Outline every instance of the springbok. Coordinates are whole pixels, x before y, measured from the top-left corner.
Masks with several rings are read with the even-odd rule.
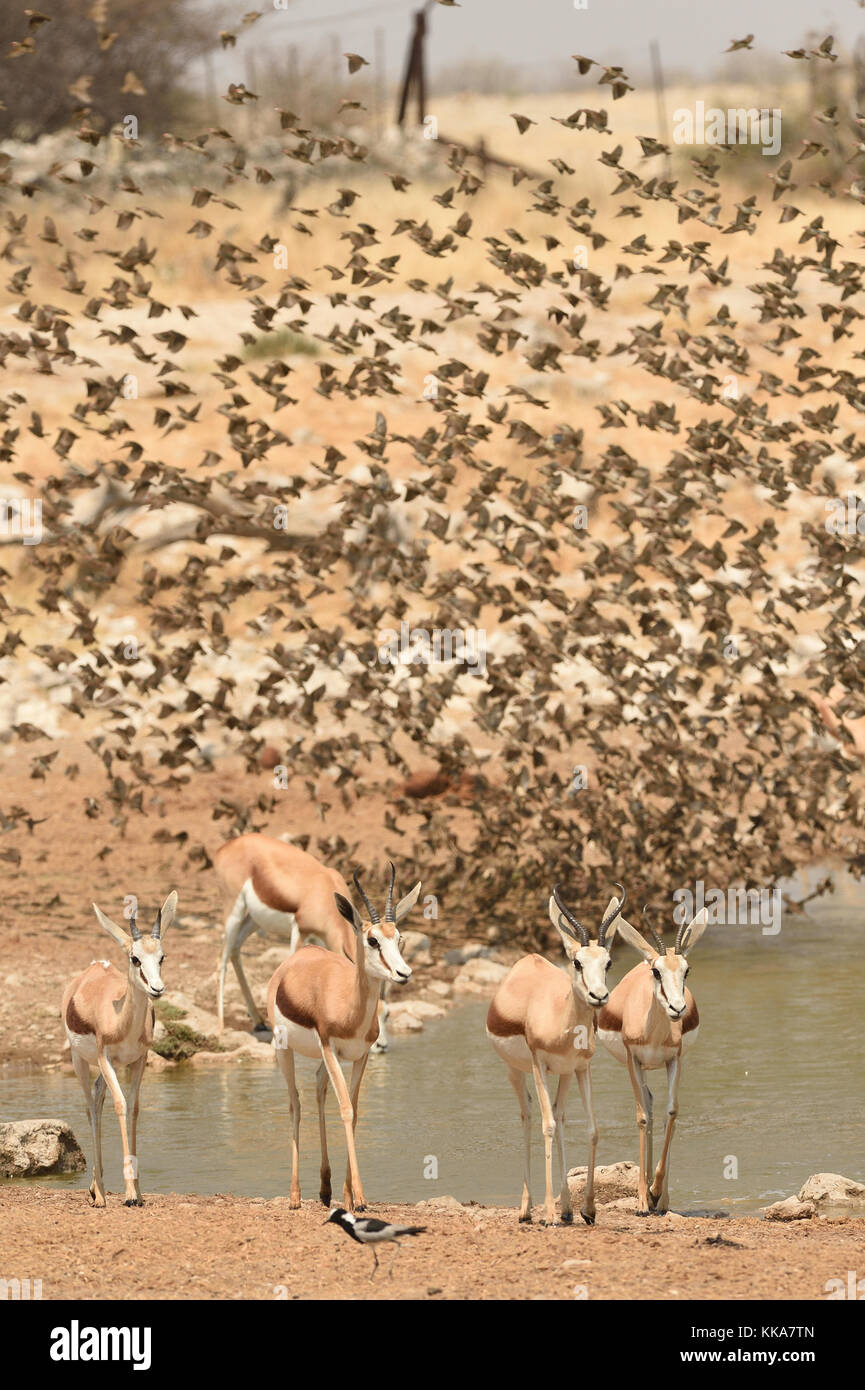
[[[673,948],[665,948],[661,938],[650,928],[652,945],[628,921],[618,921],[619,934],[645,958],[618,983],[598,1018],[598,1037],[618,1061],[627,1065],[635,1100],[640,1142],[640,1170],[638,1186],[638,1214],[663,1213],[669,1209],[669,1157],[677,1113],[682,1057],[698,1036],[699,1016],[695,999],[684,983],[690,969],[686,956],[703,934],[707,925],[707,908],[703,908],[687,926],[681,925]],[[653,1100],[644,1072],[666,1066],[668,1093],[664,1146],[650,1189],[647,1178],[652,1166]]]
[[[575,1073],[588,1120],[589,1160],[581,1214],[588,1225],[595,1222],[594,1172],[598,1133],[592,1102],[591,1064],[595,1043],[595,1013],[608,999],[606,976],[610,963],[610,950],[616,931],[616,921],[626,901],[625,889],[618,885],[620,898],[612,898],[600,926],[596,945],[562,900],[558,884],[549,901],[549,918],[558,931],[573,972],[567,973],[535,953],[521,958],[501,983],[489,1007],[485,1030],[496,1052],[507,1065],[510,1080],[518,1098],[524,1138],[525,1173],[519,1221],[532,1221],[530,1186],[531,1142],[529,1102],[525,1074],[533,1075],[541,1111],[545,1148],[546,1180],[544,1224],[556,1224],[552,1180],[552,1141],[556,1137],[561,1171],[561,1221],[572,1223],[573,1213],[568,1184],[563,1131],[565,1098]],[[555,1103],[551,1106],[546,1077],[548,1073],[559,1077]]]
[[[334,891],[336,907],[354,936],[353,958],[313,945],[305,945],[276,969],[267,989],[268,1010],[278,1061],[288,1086],[292,1127],[292,1172],[289,1208],[300,1208],[299,1157],[300,1102],[295,1079],[294,1053],[321,1061],[315,1078],[321,1148],[320,1201],[328,1206],[331,1199],[331,1173],[327,1149],[325,1106],[328,1082],[334,1086],[345,1131],[348,1159],[343,1199],[346,1211],[364,1210],[365,1200],[358,1168],[354,1137],[360,1086],[370,1050],[378,1034],[377,1008],[382,984],[387,981],[405,983],[413,973],[400,954],[398,924],[417,902],[421,887],[420,881],[394,908],[395,869],[391,863],[383,922],[365,893],[355,870],[354,883],[369,917],[364,921],[345,894]],[[349,1088],[339,1062],[353,1062]]]
[[[257,930],[289,942],[290,956],[307,936],[317,936],[332,951],[354,959],[354,932],[335,906],[334,892],[348,895],[349,888],[340,874],[300,848],[263,834],[249,833],[228,841],[214,856],[214,866],[226,895],[228,910],[218,981],[218,1035],[223,1032],[225,978],[229,961],[233,965],[255,1033],[269,1034],[270,1030],[255,1001],[241,963],[241,947]],[[387,1045],[384,1023],[387,1011],[383,1001],[379,1011],[380,1033],[376,1051],[386,1051]]]
[[[142,1206],[136,1151],[140,1085],[154,1031],[154,1002],[165,992],[160,969],[164,960],[163,935],[174,919],[178,898],[173,891],[159,910],[150,937],[143,937],[132,914],[128,933],[93,904],[99,925],[128,953],[128,969],[126,979],[109,961],[94,961],[66,987],[62,999],[61,1011],[75,1072],[83,1088],[94,1144],[93,1174],[89,1194],[94,1207],[107,1205],[102,1173],[101,1126],[106,1087],[111,1092],[121,1131],[126,1206]],[[129,1105],[125,1099],[115,1070],[119,1067],[130,1067]],[[90,1067],[99,1068],[91,1094]],[[132,1118],[127,1132],[127,1114]]]

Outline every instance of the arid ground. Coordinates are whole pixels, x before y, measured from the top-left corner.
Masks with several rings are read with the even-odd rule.
[[[514,1211],[471,1205],[456,1211],[429,1205],[376,1207],[373,1214],[401,1223],[428,1225],[428,1233],[401,1243],[392,1281],[386,1273],[392,1256],[386,1247],[374,1281],[372,1255],[325,1222],[322,1206],[310,1200],[300,1211],[289,1211],[287,1198],[259,1201],[220,1195],[209,1197],[156,1196],[142,1209],[127,1209],[116,1196],[105,1211],[90,1210],[84,1192],[58,1194],[20,1185],[0,1189],[3,1266],[22,1277],[41,1278],[43,1299],[111,1299],[119,1292],[131,1299],[381,1299],[743,1299],[825,1299],[827,1281],[855,1268],[862,1251],[862,1223],[813,1221],[783,1225],[752,1218],[720,1220],[672,1215],[644,1220],[621,1211],[599,1211],[596,1227],[519,1225]]]

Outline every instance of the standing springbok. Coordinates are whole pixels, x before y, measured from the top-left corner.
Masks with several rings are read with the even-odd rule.
[[[620,898],[612,898],[600,926],[596,945],[562,900],[558,884],[549,902],[549,918],[558,931],[573,971],[567,973],[535,953],[521,958],[501,983],[489,1007],[485,1029],[496,1052],[507,1065],[510,1080],[518,1098],[524,1138],[525,1173],[519,1221],[532,1221],[530,1186],[531,1141],[529,1103],[525,1074],[533,1075],[541,1111],[545,1148],[546,1179],[544,1224],[556,1224],[552,1180],[552,1141],[556,1137],[561,1171],[561,1221],[572,1223],[573,1213],[568,1184],[563,1131],[565,1098],[575,1073],[588,1119],[589,1159],[581,1216],[588,1225],[595,1222],[594,1173],[598,1134],[592,1102],[591,1064],[595,1043],[595,1013],[608,999],[606,976],[610,963],[610,950],[616,931],[615,923],[626,901],[625,889],[618,885]],[[559,1077],[555,1103],[551,1105],[546,1078],[549,1073]]]
[[[304,938],[313,935],[320,938],[330,950],[354,960],[354,931],[337,909],[334,893],[349,894],[348,886],[342,876],[300,848],[263,834],[249,833],[228,841],[214,856],[214,866],[227,898],[228,912],[218,980],[218,1035],[223,1032],[225,979],[229,960],[234,967],[255,1032],[267,1034],[270,1030],[255,1001],[241,963],[241,949],[246,940],[259,930],[289,943],[289,955],[294,953]],[[383,1016],[387,1011],[383,1005],[380,1010],[381,1031],[377,1051],[387,1050]]]
[[[279,1064],[288,1086],[292,1127],[292,1172],[289,1207],[295,1209],[301,1206],[299,1175],[300,1102],[296,1084],[294,1053],[320,1060],[316,1088],[321,1148],[320,1200],[328,1206],[331,1199],[331,1173],[327,1149],[325,1107],[328,1081],[334,1086],[345,1131],[348,1159],[342,1206],[349,1211],[365,1209],[365,1200],[358,1168],[354,1136],[360,1086],[370,1050],[378,1035],[377,1007],[383,982],[406,982],[413,973],[400,954],[398,924],[417,902],[421,887],[420,881],[394,908],[395,869],[391,863],[383,922],[365,893],[355,870],[354,882],[368,915],[366,922],[343,893],[334,892],[335,905],[355,937],[353,958],[312,945],[304,946],[275,970],[268,987],[268,1010]],[[353,1062],[349,1088],[339,1062]]]
[[[127,933],[93,904],[99,924],[129,955],[126,979],[109,961],[94,961],[66,987],[62,999],[61,1012],[74,1068],[84,1092],[94,1145],[93,1175],[89,1193],[94,1207],[107,1205],[102,1173],[101,1126],[106,1087],[111,1092],[121,1131],[126,1206],[142,1206],[136,1151],[140,1085],[153,1035],[154,1017],[153,1001],[165,992],[160,970],[164,958],[163,937],[174,918],[178,900],[176,891],[171,893],[158,913],[150,937],[142,936],[133,913]],[[117,1078],[116,1067],[130,1067],[129,1106]],[[99,1069],[90,1093],[90,1067]],[[131,1112],[131,1124],[127,1132],[127,1115]]]
[[[704,907],[687,926],[681,925],[673,948],[667,948],[651,927],[652,945],[629,922],[619,920],[618,933],[644,957],[616,986],[598,1018],[598,1035],[612,1055],[627,1065],[635,1100],[640,1143],[640,1170],[638,1186],[638,1215],[666,1212],[669,1208],[669,1157],[677,1113],[682,1056],[698,1037],[699,1016],[695,999],[684,983],[690,969],[686,956],[707,928],[707,912]],[[646,1081],[645,1072],[665,1065],[669,1090],[663,1151],[649,1189],[648,1176],[652,1166],[653,1128],[653,1098]]]

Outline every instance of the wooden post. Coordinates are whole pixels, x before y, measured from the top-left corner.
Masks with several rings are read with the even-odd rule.
[[[425,102],[425,83],[423,75],[423,49],[426,26],[425,10],[420,10],[415,13],[415,25],[409,51],[401,93],[397,117],[397,125],[403,125],[412,88],[418,88],[418,104],[421,111],[420,122],[422,124],[425,113],[423,109]]]
[[[291,44],[288,49],[287,60],[288,105],[290,109],[298,109],[293,104],[299,102],[298,85],[298,52],[296,44]]]
[[[417,78],[417,95],[418,125],[423,126],[426,113],[426,79],[425,56],[426,21],[426,10],[420,10],[417,17],[418,49]]]
[[[375,39],[374,56],[375,66],[374,73],[375,95],[375,127],[378,134],[382,134],[386,120],[385,108],[386,102],[386,65],[385,32],[383,27],[377,26],[375,30]]]
[[[659,42],[653,39],[650,43],[650,52],[656,103],[656,117],[658,129],[658,139],[666,146],[669,142],[667,119],[665,89]],[[664,159],[664,175],[669,180],[671,176],[671,161],[668,154]]]
[[[245,68],[246,76],[245,83],[248,90],[254,92],[260,96],[258,92],[255,57],[254,53],[250,48],[245,55]],[[254,109],[256,103],[251,101],[246,103],[247,113],[247,139],[251,141],[255,122]]]

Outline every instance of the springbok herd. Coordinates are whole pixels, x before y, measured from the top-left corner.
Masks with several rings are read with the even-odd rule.
[[[638,1210],[641,1215],[669,1209],[669,1156],[677,1112],[682,1055],[697,1036],[699,1018],[694,998],[686,986],[688,952],[707,928],[706,908],[680,930],[671,949],[650,929],[651,942],[622,917],[627,892],[618,883],[594,941],[564,902],[557,885],[549,901],[549,917],[561,936],[569,967],[567,973],[535,953],[520,958],[500,984],[487,1012],[486,1032],[517,1094],[523,1133],[525,1170],[519,1221],[531,1221],[529,1073],[538,1095],[545,1146],[545,1224],[557,1221],[552,1176],[552,1147],[555,1139],[561,1172],[560,1220],[573,1221],[563,1133],[565,1099],[575,1074],[588,1120],[589,1160],[581,1216],[589,1225],[595,1221],[594,1172],[598,1132],[592,1102],[591,1067],[596,1033],[611,1053],[627,1066],[635,1100],[640,1143]],[[213,861],[229,903],[219,981],[218,1016],[221,1030],[227,961],[232,961],[255,1029],[270,1031],[289,1094],[292,1170],[289,1207],[300,1208],[299,1157],[300,1105],[295,1074],[295,1053],[319,1061],[316,1089],[321,1145],[320,1199],[329,1206],[332,1193],[324,1108],[329,1082],[336,1092],[349,1155],[342,1202],[350,1213],[366,1206],[355,1145],[359,1090],[370,1052],[378,1039],[382,990],[408,980],[413,973],[400,952],[400,924],[417,902],[421,883],[396,902],[394,868],[391,864],[382,917],[353,873],[362,915],[341,875],[302,850],[262,834],[246,834],[224,845]],[[101,1153],[101,1119],[106,1090],[110,1090],[122,1135],[126,1206],[142,1206],[136,1151],[140,1084],[154,1028],[154,1001],[163,996],[164,939],[177,911],[177,892],[169,894],[149,935],[142,934],[133,915],[127,931],[95,907],[98,923],[128,954],[126,978],[107,961],[94,961],[65,988],[62,1014],[74,1069],[84,1090],[95,1149],[90,1199],[95,1207],[106,1206]],[[239,958],[243,942],[258,929],[289,940],[289,954],[268,982],[266,1022],[257,1008]],[[651,1181],[653,1108],[645,1073],[662,1065],[667,1069],[668,1095],[663,1150]],[[643,957],[610,994],[606,981],[616,932]],[[117,1078],[118,1067],[131,1069],[128,1102]],[[340,1063],[352,1063],[348,1085]],[[302,943],[313,934],[326,945]],[[550,1078],[558,1078],[553,1100],[549,1088]],[[91,1066],[98,1072],[91,1090]]]

